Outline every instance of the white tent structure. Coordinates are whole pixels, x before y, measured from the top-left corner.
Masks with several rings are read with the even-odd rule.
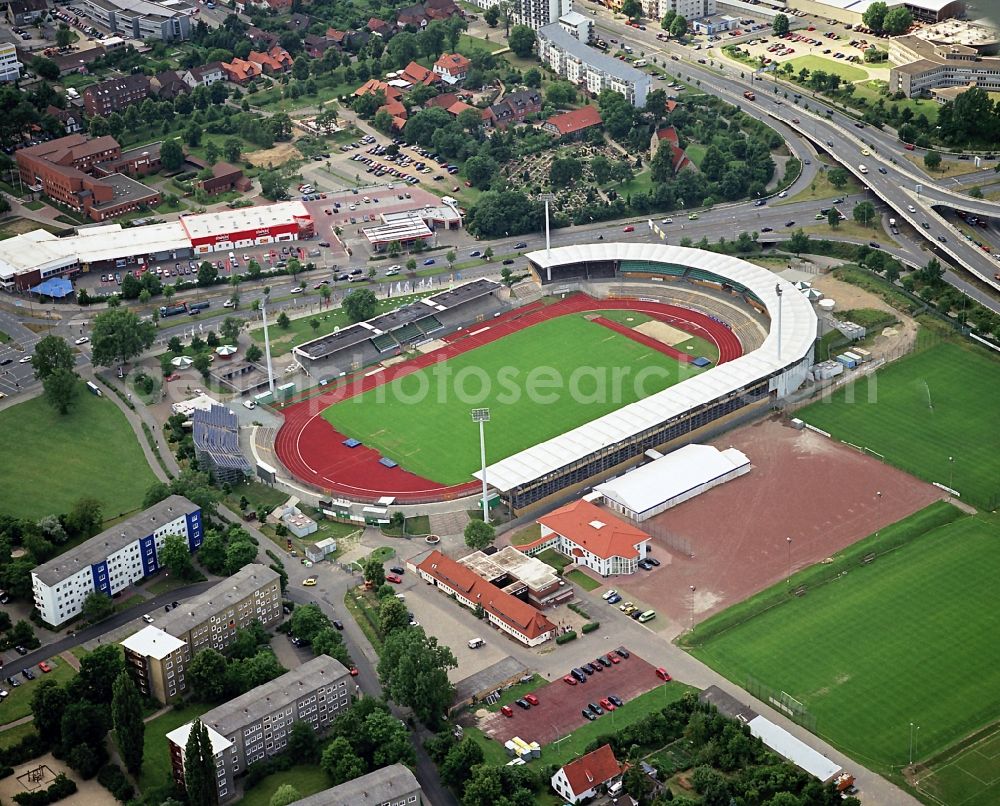
[[[178,369],[188,369],[193,363],[193,359],[187,356],[176,356],[171,360],[171,364]]]
[[[830,781],[843,770],[840,766],[806,744],[781,727],[762,716],[758,716],[747,722],[752,735],[760,739],[769,748],[824,783]]]

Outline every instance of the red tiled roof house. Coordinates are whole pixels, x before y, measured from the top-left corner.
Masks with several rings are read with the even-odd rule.
[[[622,775],[623,767],[616,759],[610,745],[607,744],[561,767],[551,778],[551,785],[558,795],[569,803],[575,804],[596,796],[602,788],[611,785]]]
[[[444,54],[434,64],[433,71],[441,77],[443,81],[449,84],[454,84],[465,80],[471,65],[470,60],[461,54],[454,53],[452,54]]]
[[[541,527],[541,537],[536,543],[521,548],[527,553],[551,545],[578,565],[587,567],[603,577],[636,573],[638,561],[647,556],[649,536],[645,532],[587,501],[579,500],[553,511],[537,520]]]
[[[602,125],[602,119],[597,108],[593,106],[588,105],[579,109],[553,116],[540,125],[543,130],[560,137],[569,137],[578,136],[583,132],[592,127]]]

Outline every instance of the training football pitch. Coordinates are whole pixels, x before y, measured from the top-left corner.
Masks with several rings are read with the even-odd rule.
[[[981,350],[944,342],[893,363],[873,376],[875,381],[861,380],[798,412],[798,417],[838,438],[881,454],[886,461],[924,479],[950,485],[975,506],[992,509],[1000,496],[1000,432],[995,401],[1000,400],[1000,361]]]
[[[897,772],[910,761],[910,723],[914,725],[913,760],[932,757],[951,744],[1000,717],[1000,643],[996,639],[996,580],[1000,571],[1000,515],[964,515],[948,504],[939,502],[884,530],[880,536],[887,548],[895,542],[889,530],[901,530],[910,537],[894,550],[865,555],[871,562],[852,561],[825,584],[808,585],[804,596],[785,596],[781,603],[696,644],[694,654],[741,686],[752,678],[775,692],[784,692],[804,705],[815,732],[867,766],[884,773]],[[1000,777],[1000,759],[991,760],[996,769],[988,779]],[[752,600],[735,607],[746,611]]]
[[[670,386],[698,371],[575,313],[544,321],[329,407],[322,415],[340,432],[378,450],[405,469],[440,484],[466,483],[480,466],[478,430],[470,417],[472,408],[490,407],[491,419],[486,425],[487,462],[492,463]]]
[[[1000,726],[994,725],[973,740],[927,765],[927,769],[916,776],[915,785],[929,800],[950,806],[993,806],[1000,801]]]

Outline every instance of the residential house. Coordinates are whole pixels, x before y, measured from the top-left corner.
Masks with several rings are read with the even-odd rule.
[[[655,132],[651,140],[651,157],[655,155],[661,147],[669,148],[671,153],[671,160],[674,174],[686,169],[697,170],[697,166],[690,159],[679,145],[679,138],[676,130],[672,125]]]
[[[305,53],[312,58],[321,58],[324,53],[334,44],[324,36],[308,34],[303,39]]]
[[[48,0],[8,0],[6,8],[6,17],[9,24],[15,27],[19,27],[33,24],[48,11]]]
[[[354,31],[355,30],[342,31],[332,28],[328,28],[325,35],[327,40],[335,47],[343,51],[348,51],[357,52],[367,43],[371,35],[369,31],[365,29]]]
[[[551,785],[558,795],[569,803],[576,804],[595,797],[604,789],[618,781],[623,773],[624,767],[616,759],[610,745],[606,744],[599,748],[561,767],[551,778]]]
[[[541,129],[559,137],[571,137],[578,138],[586,131],[603,123],[599,110],[594,106],[588,105],[579,109],[552,116],[541,124]]]
[[[291,69],[293,62],[291,55],[283,47],[276,46],[265,52],[251,51],[247,59],[260,65],[264,74],[271,75],[286,72]]]
[[[105,47],[101,45],[81,51],[72,51],[67,53],[54,55],[51,59],[56,63],[60,70],[60,75],[66,75],[72,73],[86,74],[88,70],[88,65],[106,55],[107,51]],[[29,63],[34,56],[31,54],[23,54],[22,63]]]
[[[461,8],[452,0],[425,0],[424,5],[424,11],[429,20],[445,20],[456,15],[464,17],[465,15]]]
[[[247,37],[253,42],[255,47],[268,50],[278,44],[280,39],[278,35],[254,26],[249,26],[246,32]]]
[[[541,536],[537,542],[522,548],[528,553],[550,545],[577,564],[589,568],[602,577],[636,573],[638,562],[647,556],[650,537],[645,532],[586,500],[578,500],[555,510],[537,520],[541,528]]]
[[[559,17],[571,11],[573,4],[572,0],[513,0],[511,11],[514,23],[524,25],[536,30],[544,26],[556,23]]]
[[[66,134],[73,134],[82,131],[83,127],[83,117],[79,112],[68,109],[60,109],[50,104],[46,109],[46,113],[59,120],[63,127]]]
[[[216,61],[200,66],[190,68],[182,74],[182,78],[186,84],[193,89],[199,86],[210,86],[215,83],[226,79],[226,74],[221,62]]]
[[[538,90],[522,90],[507,94],[501,100],[490,107],[494,118],[494,124],[497,128],[505,129],[513,123],[522,123],[527,116],[540,113],[542,105],[542,96]]]
[[[440,107],[446,110],[454,104],[462,99],[458,94],[452,93],[441,93],[436,96],[427,100],[424,104],[424,108]]]
[[[396,14],[396,24],[402,27],[411,26],[419,30],[423,30],[428,25],[429,19],[422,4],[418,4],[407,7],[398,10]]]
[[[453,53],[451,54],[443,54],[434,64],[433,71],[440,76],[443,81],[447,84],[453,85],[465,80],[471,67],[471,61],[466,57],[460,54]]]
[[[168,70],[155,75],[151,80],[150,85],[151,92],[161,100],[172,100],[182,94],[189,92],[191,89],[181,76],[180,74],[173,70]]]
[[[228,81],[241,85],[246,83],[262,75],[262,66],[252,61],[249,61],[234,57],[233,62],[222,62],[221,66],[225,74]]]
[[[14,45],[9,43],[5,43],[0,46],[0,82],[10,82],[19,80],[24,63],[19,56],[18,48]]]
[[[408,82],[412,85],[416,85],[421,84],[427,86],[434,85],[440,81],[438,74],[414,61],[411,61],[400,74],[399,78]]]
[[[111,79],[88,86],[81,93],[87,115],[91,117],[99,115],[106,117],[115,112],[119,112],[131,105],[145,100],[149,95],[151,84],[149,78],[142,74],[133,74]]]
[[[392,23],[372,17],[365,26],[370,33],[386,39],[390,38],[394,32],[394,27]]]
[[[290,30],[299,33],[307,32],[313,22],[312,18],[308,15],[296,12],[291,14],[286,26]]]
[[[296,801],[294,806],[343,806],[347,804],[351,806],[419,806],[424,803],[422,790],[413,772],[402,764],[392,764]]]

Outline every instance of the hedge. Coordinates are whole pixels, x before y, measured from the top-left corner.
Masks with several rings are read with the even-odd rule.
[[[592,632],[596,630],[600,627],[600,622],[593,621],[595,622],[589,622],[583,625],[582,629],[582,633],[586,634]]]
[[[126,803],[134,797],[135,793],[134,789],[119,766],[114,763],[110,763],[101,768],[97,776],[97,781],[109,791],[119,802]]]
[[[577,638],[577,634],[574,630],[570,630],[560,635],[556,638],[556,644],[561,645],[569,642]]]
[[[0,748],[0,767],[12,766],[23,763],[46,753],[49,749],[49,745],[36,733],[32,733],[25,736],[18,742],[6,748]]]

